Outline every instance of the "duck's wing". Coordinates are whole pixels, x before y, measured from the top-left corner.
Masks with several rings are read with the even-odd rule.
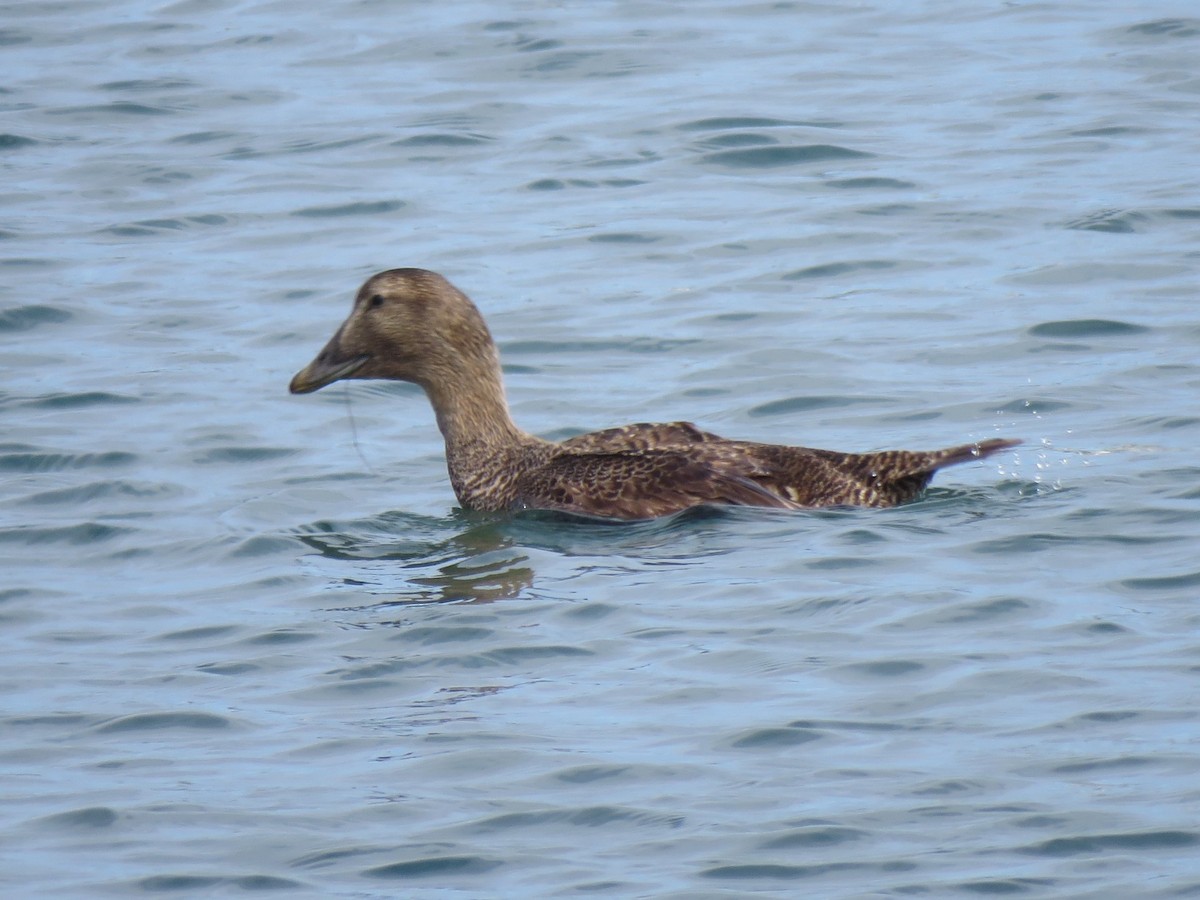
[[[641,519],[657,517],[706,503],[796,509],[799,505],[761,485],[754,476],[764,474],[756,461],[747,455],[697,454],[686,449],[669,447],[613,452],[566,452],[521,475],[517,485],[518,506],[624,519]]]
[[[560,447],[576,452],[593,453],[656,449],[682,445],[725,442],[720,436],[704,431],[691,422],[678,421],[667,423],[639,423],[582,434],[561,442]]]
[[[723,440],[682,422],[663,426],[632,426],[584,435],[562,445],[563,452],[520,474],[516,488],[518,506],[624,519],[653,518],[705,503],[795,509],[837,506],[891,507],[917,498],[939,468],[986,457],[1021,443],[1015,440],[995,439],[933,451],[892,450],[857,454],[789,446]],[[629,429],[670,429],[680,426],[694,428],[697,437],[687,444],[630,448]],[[590,446],[621,448],[590,452]]]
[[[770,474],[758,480],[769,490],[776,492],[803,507],[846,505],[874,507],[889,507],[915,499],[923,491],[937,471],[945,467],[984,458],[1020,444],[1020,440],[990,439],[934,451],[893,450],[865,453],[844,453],[833,451],[762,444],[754,445],[753,453]]]

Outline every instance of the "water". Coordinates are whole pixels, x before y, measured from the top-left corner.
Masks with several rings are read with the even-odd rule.
[[[1200,502],[1198,444],[1200,22],[1191,3],[897,4],[317,4],[31,2],[5,10],[0,327],[5,339],[0,462],[2,846],[1,879],[9,896],[498,896],[897,896],[1179,897],[1200,891],[1197,695]],[[285,384],[333,332],[359,282],[375,270],[408,264],[441,270],[478,300],[501,343],[516,420],[549,437],[633,421],[687,418],[726,435],[845,449],[928,448],[999,434],[1027,439],[1020,451],[942,473],[924,501],[889,511],[693,511],[661,521],[610,526],[533,513],[499,520],[456,511],[429,406],[411,386],[365,383],[289,398]]]

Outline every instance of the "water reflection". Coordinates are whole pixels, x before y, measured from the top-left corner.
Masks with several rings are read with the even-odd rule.
[[[391,513],[356,523],[316,523],[310,532],[297,535],[301,541],[325,558],[356,563],[354,575],[344,574],[340,580],[345,584],[380,589],[398,594],[385,605],[437,602],[486,602],[514,598],[533,584],[534,573],[528,559],[496,520],[475,521],[459,531],[460,521]],[[394,586],[398,575],[404,583],[398,592]]]

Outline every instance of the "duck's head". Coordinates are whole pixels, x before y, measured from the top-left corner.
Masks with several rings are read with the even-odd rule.
[[[310,393],[341,379],[389,379],[413,382],[427,388],[454,378],[455,374],[482,366],[499,371],[495,347],[481,315],[469,298],[437,273],[412,267],[383,271],[369,278],[358,291],[350,315],[312,362],[293,377],[288,390],[294,394]]]

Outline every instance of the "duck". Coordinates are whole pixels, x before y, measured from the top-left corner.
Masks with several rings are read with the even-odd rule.
[[[437,272],[416,268],[396,268],[374,274],[357,291],[350,314],[313,360],[291,379],[289,392],[304,395],[345,379],[387,379],[414,383],[425,391],[444,439],[450,482],[462,509],[496,513],[532,509],[622,520],[652,519],[702,505],[761,507],[794,510],[842,506],[887,508],[918,499],[938,469],[985,458],[1022,443],[1016,439],[993,438],[933,451],[890,450],[856,453],[728,439],[684,421],[633,424],[587,433],[556,442],[527,433],[515,424],[507,403],[498,349],[480,311],[468,296]]]

